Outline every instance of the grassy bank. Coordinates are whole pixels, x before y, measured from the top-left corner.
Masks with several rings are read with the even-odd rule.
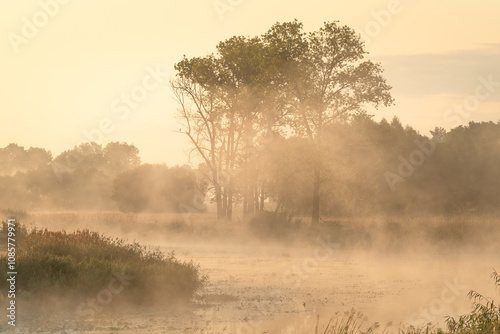
[[[17,241],[16,268],[18,273],[17,280],[17,292],[19,297],[31,300],[42,300],[48,298],[64,304],[96,297],[119,299],[121,304],[137,305],[142,304],[148,305],[169,304],[182,301],[188,301],[203,284],[205,279],[200,276],[198,267],[192,263],[180,263],[172,253],[164,254],[158,250],[149,250],[136,243],[127,243],[122,239],[106,237],[98,233],[87,230],[80,230],[71,233],[41,229],[23,230],[18,225]],[[6,273],[0,280],[0,289],[5,292],[7,288]],[[0,256],[0,267],[7,268],[7,256]],[[3,240],[6,232],[5,225],[1,232]]]

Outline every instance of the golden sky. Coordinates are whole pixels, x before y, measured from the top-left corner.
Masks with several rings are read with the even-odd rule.
[[[296,19],[303,22],[306,30],[316,30],[326,21],[337,20],[358,30],[366,38],[369,57],[381,62],[386,71],[386,78],[393,88],[396,105],[376,111],[376,119],[397,117],[425,134],[436,126],[449,128],[472,121],[499,121],[500,114],[500,0],[469,1],[457,0],[330,0],[288,1],[240,0],[196,0],[180,1],[158,0],[127,1],[123,0],[71,0],[9,1],[0,1],[0,74],[0,148],[12,142],[28,147],[33,146],[49,149],[56,155],[89,138],[102,142],[121,141],[136,144],[144,162],[164,162],[169,165],[186,163],[186,139],[173,131],[180,127],[172,116],[176,106],[166,82],[173,73],[173,65],[185,55],[189,57],[205,55],[213,51],[218,42],[234,35],[261,35],[274,23]]]

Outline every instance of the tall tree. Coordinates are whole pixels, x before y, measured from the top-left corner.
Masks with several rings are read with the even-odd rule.
[[[291,59],[283,67],[293,101],[295,116],[291,125],[297,134],[308,138],[317,158],[311,162],[313,172],[312,223],[318,223],[320,216],[321,186],[324,181],[323,172],[325,165],[322,152],[327,149],[328,143],[323,142],[323,131],[329,124],[348,120],[351,116],[365,112],[365,107],[370,104],[376,107],[383,105],[387,106],[394,102],[389,92],[391,88],[382,77],[382,66],[364,58],[365,54],[364,43],[352,28],[340,26],[335,22],[328,22],[320,29],[307,35],[303,33],[301,23],[295,22],[275,25],[266,36],[267,42],[289,54]]]
[[[251,38],[233,37],[219,44],[216,54],[201,58],[184,59],[175,66],[178,74],[172,86],[180,106],[178,115],[185,127],[180,131],[187,135],[193,145],[193,151],[197,153],[211,172],[218,217],[231,219],[235,186],[234,177],[238,168],[245,171],[249,182],[243,183],[244,203],[248,203],[251,194],[260,193],[257,207],[263,207],[264,185],[261,181],[259,190],[258,174],[244,150],[253,147],[260,136],[278,133],[286,134],[291,128],[299,135],[309,139],[317,158],[312,160],[313,180],[313,202],[312,219],[314,223],[319,221],[321,185],[325,179],[322,171],[325,167],[320,154],[325,144],[322,139],[324,128],[334,122],[347,120],[352,114],[363,113],[365,104],[386,105],[392,104],[389,88],[381,74],[381,65],[363,60],[365,52],[363,43],[353,30],[347,27],[339,27],[336,22],[328,23],[317,32],[305,34],[301,23],[295,21],[274,25],[264,36]]]
[[[178,117],[184,127],[179,131],[187,135],[193,146],[192,152],[196,152],[210,171],[217,210],[219,219],[231,219],[236,187],[236,175],[240,166],[247,162],[243,149],[254,144],[257,134],[271,128],[276,119],[272,114],[277,108],[271,107],[271,101],[275,101],[267,88],[272,79],[268,53],[260,38],[233,37],[217,45],[217,54],[201,58],[184,59],[176,65],[177,77],[171,84],[179,105]]]
[[[221,80],[218,76],[216,59],[212,55],[205,58],[184,59],[174,66],[178,72],[177,78],[172,81],[171,86],[179,105],[177,116],[183,126],[179,131],[188,137],[193,147],[189,154],[195,153],[200,156],[208,169],[217,208],[217,216],[219,220],[226,217],[222,204],[222,193],[223,187],[221,178],[223,159],[223,153],[226,148],[222,127],[225,116],[222,107],[222,103],[218,97],[218,85]]]

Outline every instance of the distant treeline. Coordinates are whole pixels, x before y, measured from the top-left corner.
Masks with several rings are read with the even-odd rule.
[[[448,132],[441,128],[435,128],[427,138],[409,126],[404,127],[396,116],[390,123],[384,119],[377,123],[367,116],[359,116],[346,123],[330,125],[324,132],[324,141],[318,151],[313,149],[307,139],[295,138],[272,140],[255,160],[253,172],[257,174],[265,194],[277,203],[277,209],[292,214],[308,215],[311,211],[311,193],[313,189],[314,165],[321,165],[322,174],[321,213],[325,216],[347,216],[394,215],[407,214],[412,215],[439,214],[488,213],[497,212],[500,207],[500,122],[470,123],[466,126],[459,126]]]
[[[308,215],[311,211],[311,195],[314,175],[312,166],[321,163],[322,175],[321,213],[325,216],[364,216],[378,214],[448,214],[497,212],[500,207],[500,123],[485,122],[456,127],[449,132],[437,127],[429,137],[420,134],[409,126],[404,127],[397,118],[377,122],[363,115],[346,122],[329,125],[324,132],[324,141],[319,156],[306,139],[275,134],[261,139],[255,146],[248,148],[245,163],[234,167],[232,174],[221,172],[221,182],[231,182],[236,192],[233,196],[235,208],[249,215],[262,210],[270,209],[294,215]],[[207,203],[214,202],[214,191],[208,186],[210,173],[205,165],[201,164],[196,168],[141,164],[138,149],[132,145],[114,142],[103,147],[95,143],[82,144],[54,158],[50,151],[40,148],[25,149],[13,143],[0,150],[0,209],[47,210],[118,210],[136,212],[199,212],[204,210],[203,199]]]
[[[82,144],[53,158],[51,152],[40,148],[31,148],[27,150],[15,144],[11,144],[0,150],[0,210],[117,210],[136,212],[146,211],[161,212],[176,212],[183,203],[191,203],[198,188],[194,171],[189,168],[174,167],[170,168],[164,165],[141,164],[138,150],[135,146],[124,143],[113,142],[103,147],[95,143]]]

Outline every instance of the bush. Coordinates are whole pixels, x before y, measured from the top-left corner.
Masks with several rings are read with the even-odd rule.
[[[21,296],[48,296],[75,298],[92,296],[110,284],[116,275],[125,275],[131,279],[119,297],[136,304],[147,301],[154,304],[167,300],[171,302],[189,300],[205,281],[205,277],[200,277],[199,268],[192,263],[181,263],[175,257],[174,253],[164,254],[158,250],[148,250],[137,243],[128,244],[122,239],[113,239],[88,230],[83,230],[72,233],[50,231],[46,230],[31,230],[17,246],[17,271],[23,275],[17,275],[17,288]],[[7,291],[6,274],[3,274],[0,284],[1,291]],[[0,267],[7,267],[7,257],[3,255],[0,259]]]
[[[277,238],[289,236],[293,232],[298,230],[303,224],[298,218],[294,220],[291,216],[284,213],[280,213],[265,211],[261,211],[250,219],[249,224],[251,231],[259,237],[272,238]]]

